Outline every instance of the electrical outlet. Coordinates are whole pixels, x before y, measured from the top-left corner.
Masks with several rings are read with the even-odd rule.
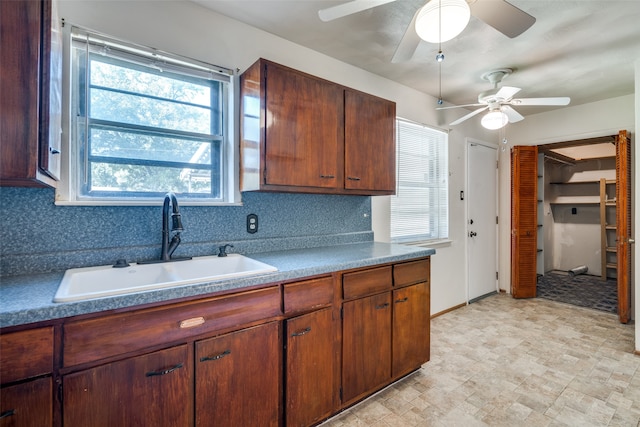
[[[258,216],[255,214],[251,214],[247,215],[247,232],[252,234],[257,232],[258,230]]]

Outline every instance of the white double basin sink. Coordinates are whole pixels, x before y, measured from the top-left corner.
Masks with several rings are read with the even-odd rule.
[[[87,300],[109,296],[113,296],[191,284],[213,282],[226,279],[258,275],[277,271],[277,268],[239,254],[230,254],[225,257],[212,256],[198,257],[188,260],[175,261],[147,264],[131,264],[127,267],[115,268],[111,265],[70,269],[66,271],[52,302],[58,303]]]

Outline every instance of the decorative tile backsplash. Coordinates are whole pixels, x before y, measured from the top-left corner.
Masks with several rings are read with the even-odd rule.
[[[115,207],[55,206],[53,189],[1,187],[0,192],[0,214],[2,218],[0,276],[41,273],[85,266],[110,264],[123,257],[131,262],[159,257],[161,244],[162,206],[123,206]],[[218,246],[227,243],[235,245],[230,251],[246,254],[270,251],[335,245],[373,240],[370,197],[271,193],[243,193],[243,206],[180,206],[184,229],[182,241],[174,256],[199,256],[216,254]],[[252,235],[246,231],[246,216],[251,213],[258,214],[260,231]]]

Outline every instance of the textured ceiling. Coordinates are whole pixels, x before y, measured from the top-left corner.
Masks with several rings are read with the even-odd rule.
[[[491,88],[491,84],[481,78],[485,72],[500,68],[512,68],[516,71],[504,80],[504,85],[522,88],[516,97],[570,96],[571,106],[634,93],[634,62],[640,58],[640,0],[509,0],[511,4],[527,12],[537,19],[536,23],[520,36],[511,39],[473,16],[462,34],[442,46],[446,59],[442,64],[442,99],[453,104],[477,103],[477,94]],[[391,63],[392,56],[416,10],[424,4],[426,0],[400,0],[330,22],[321,22],[316,11],[345,1],[271,0],[191,0],[217,12],[309,48],[431,95],[437,98],[439,94],[438,65],[435,59],[438,49],[437,45],[421,42],[412,60],[402,63]],[[520,107],[516,110],[525,115],[562,107]]]

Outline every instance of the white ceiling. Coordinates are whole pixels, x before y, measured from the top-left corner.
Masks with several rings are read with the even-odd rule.
[[[538,21],[518,38],[511,39],[473,16],[462,34],[442,46],[445,57],[442,67],[442,99],[453,104],[476,103],[478,93],[493,87],[480,76],[493,69],[512,68],[516,71],[504,80],[503,85],[523,88],[517,97],[570,96],[571,106],[634,93],[634,62],[640,58],[640,0],[508,0],[511,4],[534,16]],[[400,0],[330,22],[322,22],[317,16],[317,10],[346,2],[327,0],[191,0],[217,12],[309,48],[431,95],[437,98],[439,94],[438,64],[435,60],[438,45],[421,42],[412,60],[402,63],[390,63],[395,50],[415,12],[427,0]],[[516,109],[525,116],[561,107],[520,107]]]

